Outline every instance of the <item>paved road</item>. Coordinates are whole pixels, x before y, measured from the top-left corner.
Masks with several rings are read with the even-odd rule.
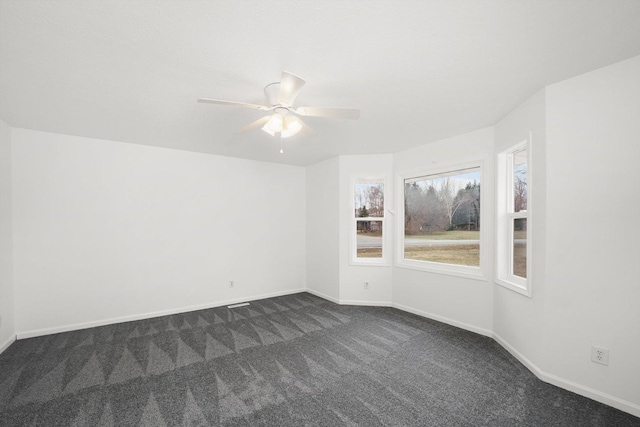
[[[412,238],[410,239],[405,239],[405,247],[426,246],[437,246],[460,245],[468,245],[479,244],[479,240],[435,240],[423,238]]]
[[[413,238],[405,240],[405,247],[428,246],[466,245],[479,244],[479,240],[434,240],[423,238]],[[377,248],[382,247],[382,237],[359,235],[357,239],[357,248]],[[526,239],[516,239],[516,243],[526,243]]]
[[[479,240],[439,240],[423,239],[409,239],[405,240],[405,247],[426,246],[441,246],[458,244],[460,245],[479,244]],[[359,235],[357,239],[357,248],[377,248],[382,246],[382,237]]]

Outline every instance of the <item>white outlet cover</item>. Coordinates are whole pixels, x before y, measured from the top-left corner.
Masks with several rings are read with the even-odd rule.
[[[591,361],[600,364],[607,366],[609,365],[609,349],[603,347],[595,346],[591,346]]]

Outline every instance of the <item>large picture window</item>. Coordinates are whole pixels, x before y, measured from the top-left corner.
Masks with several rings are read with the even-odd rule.
[[[529,168],[529,152],[528,145],[525,141],[498,155],[498,215],[497,264],[497,275],[496,280],[499,284],[526,295],[530,295],[530,288],[528,284],[528,269],[530,249],[528,247],[530,199],[529,194],[530,173]]]
[[[372,178],[358,177],[353,180],[353,222],[352,263],[373,264],[385,263],[385,249],[384,245],[385,227],[385,189],[384,178]]]
[[[422,175],[402,177],[403,195],[403,222],[402,237],[399,245],[398,264],[402,266],[475,276],[481,275],[481,224],[482,216],[481,203],[482,169],[480,163]]]

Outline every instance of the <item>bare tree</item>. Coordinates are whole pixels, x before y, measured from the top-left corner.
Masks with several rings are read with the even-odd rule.
[[[382,184],[378,185],[373,185],[369,187],[367,193],[367,197],[370,208],[371,216],[382,217],[384,212],[384,195],[383,191]]]
[[[362,186],[358,185],[356,185],[355,190],[355,211],[356,216],[360,216],[359,213],[360,209],[366,204],[366,199]]]
[[[517,171],[514,178],[514,212],[523,211],[527,209],[527,188],[526,169],[523,171]]]
[[[453,218],[456,212],[461,206],[467,202],[466,197],[455,197],[459,194],[460,190],[457,182],[446,176],[441,182],[439,190],[439,197],[445,208],[449,223],[450,228],[453,223]]]
[[[355,191],[356,215],[358,216],[358,211],[363,207],[367,207],[371,217],[382,217],[384,212],[384,191],[383,184],[377,183],[372,184],[368,183],[361,183],[356,184]]]

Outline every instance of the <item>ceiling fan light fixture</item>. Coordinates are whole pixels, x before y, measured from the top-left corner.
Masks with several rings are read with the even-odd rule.
[[[262,130],[271,135],[271,136],[275,136],[276,132],[274,132],[268,125],[268,121],[262,128]]]
[[[245,133],[261,126],[262,130],[274,137],[287,138],[298,134],[305,126],[306,133],[310,130],[298,116],[306,116],[357,120],[360,115],[360,111],[356,109],[342,108],[310,107],[292,107],[300,91],[305,84],[305,79],[283,70],[280,81],[269,84],[263,89],[268,101],[268,105],[262,105],[239,102],[205,98],[199,98],[198,102],[254,109],[269,112],[266,116],[254,121],[239,133]]]
[[[274,133],[277,133],[282,131],[283,127],[283,119],[282,115],[278,114],[273,114],[265,126],[266,127]]]
[[[302,123],[296,116],[284,116],[280,114],[273,114],[262,128],[262,130],[274,137],[278,132],[282,138],[288,138],[298,133],[302,128]]]
[[[297,117],[293,116],[288,116],[284,118],[284,125],[281,134],[282,137],[285,138],[292,136],[298,133],[302,129],[302,125],[300,121]]]

